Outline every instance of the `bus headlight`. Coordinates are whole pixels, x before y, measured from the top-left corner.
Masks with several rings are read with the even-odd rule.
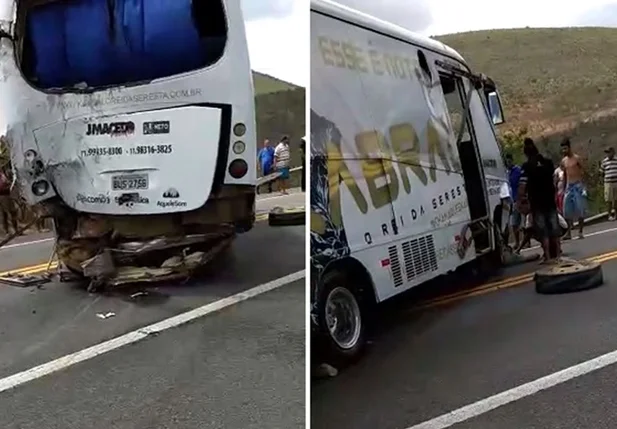
[[[35,182],[34,182],[31,187],[32,193],[37,196],[39,197],[44,195],[48,192],[49,188],[49,183],[45,180],[40,180]]]
[[[247,174],[248,170],[248,166],[246,162],[242,159],[233,160],[229,166],[229,173],[233,178],[238,179],[242,178]]]
[[[245,151],[246,147],[245,143],[241,141],[236,141],[233,145],[233,151],[236,155],[240,155],[241,154]]]
[[[238,123],[234,125],[233,130],[234,135],[235,135],[238,137],[242,137],[246,132],[246,128],[245,124],[241,123]]]

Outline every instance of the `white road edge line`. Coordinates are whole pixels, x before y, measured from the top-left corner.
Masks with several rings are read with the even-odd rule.
[[[296,272],[211,303],[161,321],[87,348],[64,356],[16,374],[0,379],[0,393],[9,390],[26,383],[64,369],[81,362],[92,359],[103,354],[140,341],[151,335],[182,325],[254,297],[281,287],[298,280],[305,278],[305,270]]]
[[[617,227],[613,228],[611,228],[604,230],[597,231],[587,234],[585,234],[585,238],[589,237],[608,233],[612,232],[617,231]],[[538,249],[540,248],[539,244],[534,246],[526,249],[524,249],[520,252],[526,252]],[[571,240],[562,241],[562,245],[572,241],[579,240],[578,236],[573,236]]]
[[[7,250],[13,248],[23,247],[24,246],[38,244],[47,242],[52,241],[54,241],[54,238],[45,238],[47,239],[42,239],[31,241],[27,241],[25,242],[6,245],[0,248],[0,250]]]
[[[535,394],[543,390],[551,388],[568,381],[617,363],[617,350],[592,359],[540,378],[460,408],[419,424],[412,426],[406,429],[444,429],[486,413],[497,408]]]

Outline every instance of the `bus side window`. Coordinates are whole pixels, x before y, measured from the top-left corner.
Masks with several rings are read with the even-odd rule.
[[[459,87],[457,78],[448,75],[440,74],[440,81],[448,111],[452,128],[452,131],[458,141],[463,142],[469,142],[471,139],[467,123],[464,124],[462,138],[459,139],[459,134],[461,131],[461,126],[465,112],[465,108]]]

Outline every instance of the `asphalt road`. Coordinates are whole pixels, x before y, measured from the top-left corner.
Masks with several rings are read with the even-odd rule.
[[[573,294],[554,296],[538,296],[530,283],[453,300],[447,304],[417,310],[417,297],[404,297],[387,305],[391,317],[385,318],[373,332],[368,353],[359,363],[330,379],[313,381],[311,393],[311,427],[317,429],[439,429],[447,427],[471,429],[596,429],[617,427],[617,411],[614,387],[617,383],[617,367],[609,365],[596,371],[578,374],[576,365],[617,349],[617,258],[603,262],[605,285],[594,290]],[[566,255],[575,258],[585,258],[617,250],[617,223],[605,223],[588,228],[588,238],[565,243]],[[535,393],[530,386],[520,386],[549,375],[560,380],[555,386]],[[492,281],[533,271],[537,262],[507,269]],[[489,405],[505,399],[507,404],[494,409]],[[460,423],[450,425],[454,415],[464,416]],[[511,388],[516,390],[495,397]]]
[[[238,237],[230,256],[217,262],[217,267],[203,277],[184,285],[161,285],[144,289],[132,289],[107,295],[91,295],[69,283],[50,283],[40,289],[0,286],[0,428],[31,428],[124,428],[129,429],[176,428],[214,429],[223,428],[304,428],[305,413],[305,283],[303,277],[292,281],[276,280],[305,269],[305,231],[303,227],[271,228],[261,221],[251,232]],[[278,281],[279,286],[270,291],[195,319],[128,345],[101,352],[100,343],[126,334],[133,335],[145,326],[224,302],[222,300],[272,281]],[[1,269],[12,269],[46,260],[51,250],[51,242],[41,241],[0,250]],[[98,348],[100,355],[73,365],[66,361],[50,374],[40,377],[35,367],[73,353]],[[268,205],[294,206],[296,199],[304,200],[302,194],[262,201],[257,205],[263,210]],[[114,317],[102,319],[97,315],[112,312]],[[24,376],[33,379],[23,383]],[[40,240],[46,237],[28,237]],[[14,383],[16,387],[4,390]]]

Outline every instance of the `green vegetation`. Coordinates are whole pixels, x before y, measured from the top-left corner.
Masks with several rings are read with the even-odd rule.
[[[272,145],[276,145],[283,135],[288,135],[290,139],[291,157],[291,168],[301,166],[301,160],[299,147],[300,139],[306,135],[305,110],[305,89],[255,72],[254,79],[256,98],[256,111],[258,150],[262,147],[264,139],[269,139]],[[300,174],[292,174],[291,186],[299,186]],[[279,87],[283,89],[269,92],[262,88],[274,88]],[[268,84],[268,79],[272,79],[275,81]]]
[[[293,89],[297,88],[297,86],[268,75],[253,71],[253,82],[256,96],[263,94],[272,93],[280,91],[284,91]]]
[[[500,136],[505,148],[520,157],[522,138],[528,135],[537,141],[541,150],[556,162],[560,159],[558,143],[564,135],[570,136],[575,151],[583,158],[587,171],[591,211],[603,210],[602,195],[597,167],[606,145],[617,145],[617,56],[610,54],[617,50],[617,28],[583,28],[494,30],[455,34],[436,37],[460,53],[475,71],[485,73],[495,80],[500,90],[507,122],[499,127]]]

